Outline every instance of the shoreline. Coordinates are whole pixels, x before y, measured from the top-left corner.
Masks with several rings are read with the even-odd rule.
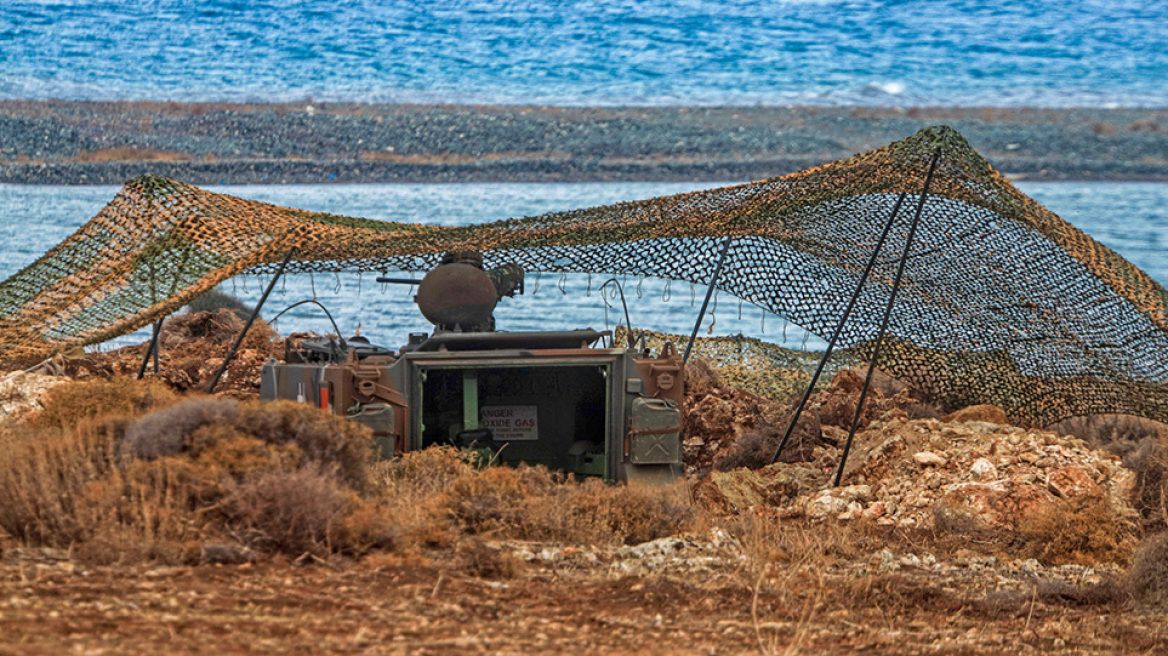
[[[786,174],[886,145],[932,124],[948,124],[963,134],[992,165],[1012,179],[1055,181],[1168,181],[1168,109],[1120,109],[801,107],[571,107],[301,103],[184,103],[149,101],[0,101],[0,182],[35,184],[118,184],[147,171],[197,185],[259,183],[705,181],[755,180]]]

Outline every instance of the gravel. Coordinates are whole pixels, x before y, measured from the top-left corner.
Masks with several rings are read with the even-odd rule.
[[[0,182],[65,184],[114,184],[148,171],[194,183],[539,181],[692,180],[758,179],[794,171],[887,144],[927,126],[945,122],[964,134],[1000,171],[1029,179],[1168,180],[1168,110],[933,108],[914,109],[773,107],[690,108],[575,108],[329,104],[227,104],[136,102],[9,101],[0,103]]]

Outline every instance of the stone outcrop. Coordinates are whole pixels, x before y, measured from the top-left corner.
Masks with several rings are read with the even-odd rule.
[[[1069,507],[1073,502],[1104,501],[1123,521],[1137,518],[1130,499],[1135,477],[1114,455],[1092,448],[1079,439],[1048,432],[970,420],[947,423],[931,419],[872,421],[868,430],[858,434],[841,487],[829,487],[838,451],[826,447],[816,463],[774,465],[754,471],[743,470],[714,474],[695,485],[698,498],[732,512],[753,511],[841,520],[867,519],[881,525],[922,528],[963,533],[1018,531],[1026,518],[1039,509]]]

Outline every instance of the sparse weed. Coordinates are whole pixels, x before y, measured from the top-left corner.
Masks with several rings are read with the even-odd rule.
[[[117,377],[106,380],[75,381],[59,385],[47,391],[41,402],[44,410],[28,421],[34,429],[52,429],[69,430],[88,419],[114,415],[137,416],[150,410],[167,406],[179,399],[165,384],[150,379],[138,380],[127,377]]]
[[[1069,564],[1092,565],[1103,563],[1126,563],[1131,554],[1134,541],[1132,528],[1119,518],[1106,500],[1096,499],[1056,505],[1050,504],[1041,506],[1024,517],[1020,524],[1025,544],[1024,552],[1046,564],[1057,565]]]
[[[1144,539],[1135,551],[1131,568],[1128,575],[1128,589],[1139,602],[1149,605],[1163,608],[1168,606],[1168,530],[1150,536]]]

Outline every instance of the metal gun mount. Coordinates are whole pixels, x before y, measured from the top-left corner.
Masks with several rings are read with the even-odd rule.
[[[426,274],[420,282],[410,279],[379,277],[377,282],[418,285],[415,301],[424,317],[434,325],[438,332],[489,332],[495,329],[493,310],[502,298],[523,293],[524,270],[513,262],[490,270],[484,270],[481,254],[473,251],[458,251],[446,254],[440,264]]]

